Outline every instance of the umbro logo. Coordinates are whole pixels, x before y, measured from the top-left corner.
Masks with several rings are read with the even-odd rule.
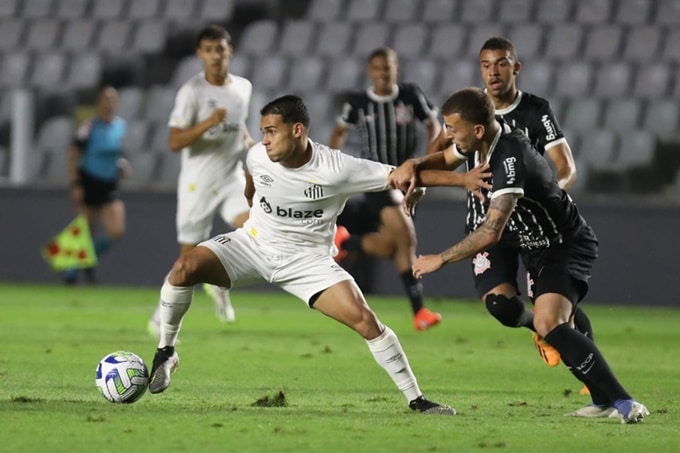
[[[260,175],[260,179],[261,181],[264,185],[269,187],[270,185],[274,180],[268,175]]]

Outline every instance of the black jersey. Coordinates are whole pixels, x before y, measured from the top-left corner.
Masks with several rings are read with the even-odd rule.
[[[417,86],[412,84],[398,84],[392,94],[387,96],[376,95],[373,89],[369,88],[364,92],[350,93],[346,95],[341,116],[338,120],[340,124],[358,127],[361,137],[361,157],[372,160],[397,166],[413,156],[417,150],[417,137],[416,120],[423,122],[430,120],[435,120],[436,112],[432,105]]]
[[[476,229],[483,221],[489,206],[489,200],[496,196],[509,193],[521,195],[505,229],[516,235],[521,248],[528,250],[543,249],[562,242],[564,238],[592,233],[568,194],[557,185],[548,162],[534,149],[524,133],[517,129],[513,129],[501,121],[501,130],[489,152],[488,160],[492,177],[487,180],[493,186],[491,190],[482,189],[487,201],[483,204],[476,198],[474,209],[468,210],[468,232]],[[470,158],[475,164],[479,164],[479,152]]]
[[[529,139],[534,148],[543,156],[546,149],[552,146],[565,141],[564,136],[547,100],[529,93],[518,91],[517,97],[513,103],[507,108],[495,110],[496,117],[503,120],[512,127],[520,129]]]

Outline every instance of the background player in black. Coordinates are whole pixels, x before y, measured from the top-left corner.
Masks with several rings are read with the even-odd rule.
[[[483,205],[483,214],[476,226],[463,240],[439,254],[420,256],[413,265],[413,272],[416,279],[439,269],[444,265],[472,257],[498,243],[505,229],[517,233],[523,261],[534,282],[534,325],[538,333],[557,350],[574,375],[603,399],[593,400],[592,408],[618,415],[623,423],[637,423],[650,413],[645,406],[635,401],[618,381],[598,348],[590,339],[569,324],[574,309],[587,292],[591,269],[598,253],[598,243],[593,231],[580,214],[568,194],[556,184],[547,161],[539,155],[522,132],[495,118],[495,109],[488,96],[479,88],[468,88],[452,94],[441,107],[447,134],[455,146],[449,150],[422,158],[417,166],[410,161],[393,172],[391,180],[395,187],[408,188],[407,195],[417,183],[424,186],[445,185],[450,172],[436,171],[448,169],[460,159],[471,159],[478,163],[488,163],[491,174],[492,190],[479,189],[487,200]]]
[[[331,135],[329,146],[336,149],[344,149],[349,127],[356,127],[361,137],[361,157],[397,166],[414,155],[418,149],[418,121],[425,125],[430,142],[436,138],[441,130],[436,111],[418,87],[412,84],[398,83],[398,57],[391,48],[378,48],[371,53],[368,59],[368,73],[373,85],[363,92],[348,93],[338,122]],[[402,280],[414,312],[414,325],[417,330],[425,330],[439,323],[441,315],[430,311],[424,305],[422,285],[412,277],[411,267],[415,258],[416,236],[413,221],[403,213],[400,207],[402,195],[399,191],[365,194],[366,215],[361,218],[362,228],[371,233],[351,236],[339,245],[343,250],[359,250],[371,256],[393,260]],[[341,216],[338,220],[339,225],[348,226],[356,220]]]

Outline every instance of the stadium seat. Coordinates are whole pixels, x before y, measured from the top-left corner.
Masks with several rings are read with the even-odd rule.
[[[366,71],[366,64],[363,59],[360,60],[354,57],[349,56],[341,60],[339,59],[333,59],[328,63],[329,67],[325,85],[325,90],[331,93],[335,93],[346,90],[356,89],[360,76]]]
[[[561,121],[563,114],[564,107],[565,101],[559,98],[551,99],[545,99],[548,100],[550,108],[561,127],[562,126]]]
[[[316,26],[313,22],[304,20],[293,20],[285,22],[279,41],[279,53],[284,55],[299,56],[306,56],[311,50],[312,46],[316,41]]]
[[[145,0],[143,1],[134,1],[130,3],[129,9],[127,13],[127,17],[132,20],[145,19],[157,17],[161,4],[161,0]]]
[[[641,130],[629,130],[621,132],[619,143],[619,150],[617,154],[616,159],[612,164],[615,170],[622,171],[637,167],[649,165],[653,160],[656,144],[655,137],[650,132]]]
[[[520,90],[526,91],[543,97],[543,93],[549,93],[553,91],[554,84],[553,81],[553,64],[545,60],[534,60],[524,65],[523,64],[517,77],[517,83]],[[522,61],[522,57],[520,53],[520,61]]]
[[[117,111],[119,115],[129,121],[135,120],[141,117],[145,94],[141,88],[137,86],[126,86],[128,87],[123,87],[118,90],[118,107]]]
[[[458,16],[458,20],[464,23],[475,24],[492,24],[495,17],[494,4],[494,0],[477,0],[473,1],[465,1],[461,3],[460,13]]]
[[[168,22],[157,19],[141,19],[136,25],[130,46],[130,50],[137,53],[148,54],[156,54],[161,53],[165,46],[168,33]]]
[[[400,66],[400,79],[405,82],[413,83],[419,86],[428,98],[437,91],[440,84],[440,63],[435,60],[422,58],[412,61],[401,61]]]
[[[573,0],[540,0],[537,2],[536,21],[542,24],[555,24],[568,22],[572,18],[573,4]]]
[[[614,23],[630,25],[631,24],[646,24],[650,20],[651,10],[655,3],[648,0],[618,0],[616,11],[614,18]]]
[[[49,175],[51,179],[60,179],[67,180],[66,157],[71,144],[74,130],[74,125],[70,116],[55,116],[45,121],[39,129],[33,148],[34,153],[40,160],[42,168],[34,169],[38,175],[44,177]],[[46,156],[48,155],[54,156],[51,158]]]
[[[434,22],[439,23],[451,23],[458,14],[460,0],[428,0],[423,2],[423,6],[422,21],[426,23],[430,23]]]
[[[22,17],[29,19],[43,18],[50,17],[53,13],[53,0],[25,0],[22,2],[23,6],[20,13]]]
[[[239,41],[238,51],[247,55],[260,56],[270,54],[277,48],[277,43],[279,32],[278,25],[274,20],[266,19],[262,19],[248,25],[245,29]]]
[[[400,24],[392,27],[392,40],[391,47],[396,51],[400,58],[416,58],[421,56],[429,35],[428,29],[424,24],[418,23]]]
[[[2,64],[0,67],[0,88],[16,88],[22,86],[25,82],[26,77],[31,66],[32,57],[26,52],[11,52],[4,55],[2,60]]]
[[[161,85],[154,85],[148,90],[146,103],[143,118],[150,122],[167,125],[172,110],[174,106],[176,91],[173,87]]]
[[[56,12],[55,16],[60,19],[79,19],[84,17],[88,12],[89,0],[59,0],[56,4]]]
[[[447,60],[461,56],[465,47],[467,40],[467,31],[464,25],[447,23],[443,23],[434,26],[431,37],[431,43],[429,47],[429,51],[425,56]]]
[[[311,97],[320,96],[317,91],[322,79],[325,74],[325,66],[324,62],[320,57],[310,56],[301,56],[290,60],[290,69],[289,82],[287,86],[292,92],[301,94],[303,98],[307,98],[306,94],[315,95]]]
[[[124,152],[129,156],[140,154],[149,154],[150,125],[145,121],[129,117],[124,117],[119,110],[119,114],[127,120],[127,131],[122,143]]]
[[[244,55],[238,54],[233,55],[229,63],[229,73],[250,79],[251,75],[251,60],[249,56]],[[194,73],[196,73],[203,70],[202,67]]]
[[[582,24],[594,24],[596,25],[605,24],[609,22],[613,14],[614,5],[613,4],[613,0],[576,0],[574,22]]]
[[[620,52],[623,35],[621,27],[614,25],[603,25],[597,27],[591,28],[586,35],[583,54],[587,59],[599,61],[603,61],[614,60]]]
[[[613,164],[617,150],[618,144],[617,136],[614,132],[605,130],[593,130],[582,135],[579,157],[579,159],[587,170],[608,171],[613,170]]]
[[[79,52],[87,50],[92,46],[98,25],[92,20],[79,19],[68,21],[64,24],[63,38],[62,36],[61,48],[66,51]]]
[[[62,81],[67,64],[67,60],[64,54],[56,51],[51,51],[40,55],[36,54],[35,59],[40,62],[38,65],[33,65],[31,74],[28,79],[29,86],[48,91],[62,88]]]
[[[416,22],[422,9],[422,5],[420,0],[389,0],[385,6],[383,15],[382,16],[382,20],[389,23],[393,23]]]
[[[9,153],[6,147],[0,145],[0,180],[8,177],[9,175],[10,160]]]
[[[178,153],[174,153],[167,151],[163,152],[156,152],[159,163],[159,171],[158,169],[156,180],[159,182],[176,185],[181,167],[181,157]]]
[[[637,129],[639,126],[642,110],[642,102],[628,97],[623,99],[613,99],[606,102],[604,109],[604,114],[602,127],[609,130],[620,132]]]
[[[192,19],[194,15],[195,7],[198,2],[189,0],[167,0],[161,11],[162,17],[169,21],[178,22],[187,21]]]
[[[102,62],[101,57],[98,53],[90,52],[85,53],[79,53],[75,54],[68,69],[65,79],[65,87],[72,89],[77,89],[94,88],[99,83],[102,70]]]
[[[672,69],[670,65],[663,63],[643,63],[638,66],[632,91],[632,95],[637,98],[646,99],[660,99],[669,95],[670,82],[672,78]]]
[[[555,94],[559,97],[565,98],[586,96],[590,94],[593,72],[593,68],[590,64],[583,62],[575,62],[567,61],[560,65],[556,73]]]
[[[534,0],[505,0],[500,2],[497,20],[504,23],[510,23],[515,24],[519,23],[526,24],[532,22],[535,8]]]
[[[318,94],[316,95],[307,97],[305,100],[305,104],[307,105],[312,123],[313,128],[319,127],[323,124],[330,124],[334,125],[337,114],[339,114],[334,107],[333,102],[333,95],[323,94]],[[329,135],[319,139],[323,143],[327,143]]]
[[[122,53],[129,48],[130,40],[133,30],[133,23],[127,20],[122,19],[120,20],[116,20],[106,21],[102,23],[96,45],[96,48],[101,51],[113,54],[118,54]]]
[[[602,104],[600,100],[589,98],[575,98],[567,103],[564,112],[564,117],[561,123],[562,127],[581,133],[596,129],[600,123],[602,108]]]
[[[571,61],[577,60],[580,54],[583,31],[581,25],[573,23],[555,24],[547,29],[546,45],[544,54],[546,58],[554,60]]]
[[[18,10],[17,6],[19,0],[7,0],[0,2],[0,18],[11,17],[15,16]]]
[[[378,19],[378,15],[382,9],[382,0],[347,0],[348,4],[346,8],[345,20],[352,22],[373,22]]]
[[[195,75],[204,70],[202,61],[194,55],[187,55],[180,60],[175,67],[169,86],[175,89],[177,89]],[[233,69],[230,65],[230,71]]]
[[[623,59],[627,61],[633,61],[637,62],[646,61],[653,61],[657,59],[659,54],[660,45],[662,41],[662,31],[657,26],[644,26],[634,27],[627,33],[623,51]]]
[[[7,18],[0,21],[0,51],[9,52],[15,51],[19,46],[19,44],[23,39],[25,33],[26,25],[25,21],[19,19]]]
[[[317,55],[337,58],[344,58],[348,50],[354,32],[352,24],[346,23],[336,23],[324,24],[321,31],[318,35],[317,43],[314,51]]]
[[[91,14],[94,19],[105,20],[117,19],[118,18],[124,16],[125,10],[125,0],[106,0],[102,1],[97,1],[93,2],[92,12]],[[134,3],[144,3],[142,2],[131,2]]]
[[[678,137],[680,134],[680,106],[675,98],[673,99],[661,99],[648,102],[644,112],[641,129],[655,134],[659,137],[663,139],[671,137]]]
[[[159,120],[154,123],[147,122],[148,127],[150,130],[148,139],[148,151],[160,154],[173,154],[168,145],[169,131],[169,127],[166,121]],[[168,112],[168,118],[170,115]]]
[[[335,0],[315,0],[310,2],[309,8],[306,14],[306,18],[314,22],[333,23],[339,20],[344,6],[343,2]]]
[[[680,2],[673,0],[661,0],[656,2],[656,12],[653,24],[673,27],[680,23]]]
[[[236,1],[232,0],[204,0],[198,11],[198,19],[222,22],[228,21],[232,19]]]
[[[254,64],[257,69],[252,76],[252,82],[254,86],[261,90],[270,90],[283,89],[288,81],[288,71],[289,63],[286,57],[274,55],[264,56],[257,59]]]
[[[677,42],[680,42],[680,29],[676,28],[672,28],[674,29],[669,29],[664,40],[664,44],[660,55],[662,60],[665,61],[675,63],[680,63],[680,47]]]
[[[507,37],[514,45],[520,62],[533,60],[538,58],[542,55],[543,47],[543,39],[545,32],[542,25],[538,24],[521,23],[517,23],[510,26],[507,32]]]
[[[132,169],[131,173],[128,178],[123,180],[124,183],[128,181],[134,184],[145,186],[153,183],[157,178],[156,171],[157,173],[158,153],[147,152],[145,153],[134,153],[127,156],[129,162]],[[179,158],[179,156],[169,156]]]
[[[615,98],[629,95],[632,88],[633,68],[629,63],[621,61],[603,62],[595,72],[595,83],[593,89],[593,94],[598,97],[605,98]]]
[[[43,51],[53,47],[59,47],[59,41],[61,38],[61,24],[57,19],[38,19],[32,22],[28,28],[27,38],[22,42],[25,47],[34,51]]]
[[[479,66],[476,61],[466,60],[458,60],[452,59],[445,63],[442,69],[439,89],[437,91],[442,101],[447,96],[457,90],[471,86],[481,86],[481,78],[479,74]]]
[[[468,58],[478,62],[481,47],[488,38],[495,36],[505,36],[504,28],[502,24],[498,23],[490,23],[488,24],[481,24],[470,27],[468,34],[468,44],[466,54]]]
[[[366,22],[368,23],[359,24],[356,31],[353,54],[360,57],[366,57],[375,49],[380,47],[387,46],[390,42],[390,28],[388,24],[372,22]]]

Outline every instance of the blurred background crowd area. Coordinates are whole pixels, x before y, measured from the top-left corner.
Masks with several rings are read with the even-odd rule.
[[[0,184],[8,184],[12,153],[12,98],[17,89],[32,93],[33,128],[29,159],[29,185],[67,186],[66,156],[75,126],[90,113],[96,88],[107,83],[119,88],[119,115],[128,120],[129,130],[124,147],[135,171],[127,185],[140,188],[174,188],[181,160],[167,149],[167,122],[178,86],[203,68],[194,53],[197,30],[209,23],[223,24],[232,35],[235,51],[229,71],[251,79],[254,89],[248,126],[253,137],[259,138],[259,108],[275,96],[286,93],[300,94],[309,106],[312,119],[311,138],[326,143],[338,114],[341,93],[367,87],[366,57],[373,48],[388,45],[396,50],[400,58],[400,81],[417,83],[434,104],[439,105],[451,91],[470,85],[481,86],[477,53],[488,36],[503,35],[514,41],[522,66],[518,81],[519,89],[547,98],[572,148],[579,175],[573,191],[587,194],[650,195],[680,198],[680,0],[153,0],[0,0]]]

